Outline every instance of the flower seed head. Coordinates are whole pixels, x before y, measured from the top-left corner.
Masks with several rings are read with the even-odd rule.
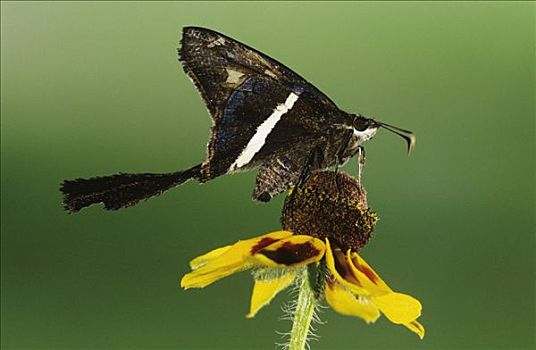
[[[281,221],[284,229],[299,235],[310,235],[323,240],[327,238],[343,250],[351,249],[356,252],[367,243],[378,219],[377,215],[369,209],[367,203],[366,192],[358,180],[343,172],[320,171],[312,174],[303,185],[292,190],[285,200]]]

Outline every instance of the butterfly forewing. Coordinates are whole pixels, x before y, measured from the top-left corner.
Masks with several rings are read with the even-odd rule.
[[[179,50],[179,59],[183,64],[185,72],[190,76],[201,93],[210,110],[215,110],[225,101],[233,87],[233,83],[246,78],[239,74],[250,75],[254,74],[267,76],[289,85],[300,85],[307,88],[316,95],[316,98],[327,104],[332,104],[336,108],[333,102],[324,94],[296,73],[281,63],[250,47],[220,33],[205,28],[195,27],[183,27],[181,46]]]
[[[228,172],[260,165],[261,169],[257,181],[254,197],[266,192],[272,196],[286,189],[297,177],[309,153],[317,146],[325,141],[326,129],[340,122],[341,112],[330,99],[300,76],[279,62],[235,40],[216,32],[204,28],[186,27],[183,31],[183,36],[179,56],[185,71],[192,80],[203,98],[213,119],[212,132],[208,147],[208,156],[203,165],[202,173],[206,181]]]
[[[221,114],[214,123],[211,137],[208,147],[209,160],[206,171],[209,177],[215,177],[227,172],[256,133],[259,126],[273,113],[274,107],[284,101],[291,92],[288,88],[282,86],[275,81],[259,75],[254,75],[248,77],[243,83],[233,90],[228,98]],[[248,165],[253,167],[256,163],[252,158]]]

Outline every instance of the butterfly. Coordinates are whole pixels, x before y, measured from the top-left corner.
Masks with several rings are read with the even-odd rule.
[[[357,114],[348,113],[339,109],[331,99],[299,75],[276,60],[236,40],[212,30],[199,27],[184,27],[178,57],[185,72],[192,81],[206,104],[213,122],[205,161],[186,170],[167,173],[120,174],[83,179],[65,180],[60,189],[64,195],[64,206],[70,212],[76,212],[83,208],[96,203],[103,203],[106,210],[114,210],[135,205],[140,201],[160,194],[189,180],[203,183],[226,174],[259,167],[252,196],[256,200],[267,202],[280,193],[287,190],[313,171],[343,164],[360,150],[362,143],[374,137],[379,128],[388,130],[404,138],[410,151],[416,142],[412,132]]]

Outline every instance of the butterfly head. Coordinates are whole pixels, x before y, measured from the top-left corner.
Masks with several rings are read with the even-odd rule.
[[[354,136],[359,144],[365,141],[372,139],[375,135],[380,125],[373,120],[362,116],[358,114],[359,115],[353,115],[352,129],[353,129]]]
[[[416,140],[416,138],[413,132],[394,126],[365,117],[359,114],[353,116],[353,123],[352,127],[354,131],[354,135],[358,140],[359,143],[366,141],[374,137],[378,129],[382,128],[396,134],[401,137],[406,141],[409,154],[413,150]]]

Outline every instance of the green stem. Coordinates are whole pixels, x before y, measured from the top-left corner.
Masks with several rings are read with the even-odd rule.
[[[305,349],[311,323],[317,303],[312,286],[310,281],[308,269],[304,267],[299,277],[300,290],[293,319],[293,326],[290,335],[289,350],[301,350]]]

